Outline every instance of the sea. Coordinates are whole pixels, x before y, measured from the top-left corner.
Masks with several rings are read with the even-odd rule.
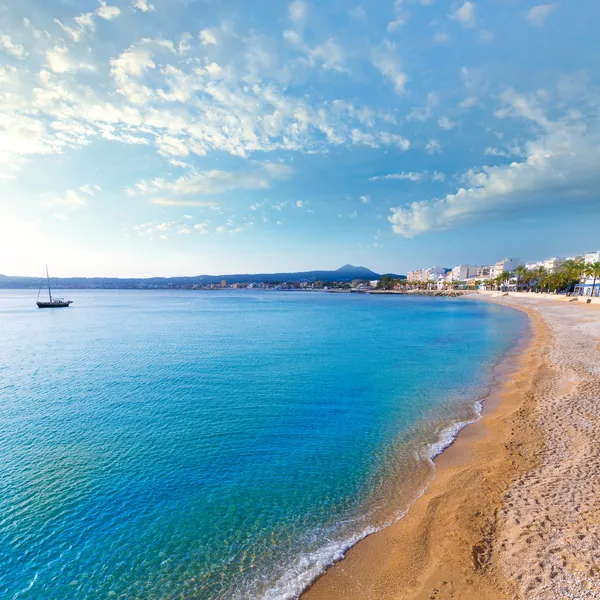
[[[207,600],[220,599],[285,600],[294,598],[357,541],[401,517],[435,474],[432,458],[450,444],[461,427],[477,418],[483,401],[494,386],[499,366],[529,334],[526,317],[513,309],[468,299],[306,292],[231,290],[203,291],[70,290],[67,295],[75,302],[67,309],[36,309],[34,290],[0,290],[0,598],[14,600]]]

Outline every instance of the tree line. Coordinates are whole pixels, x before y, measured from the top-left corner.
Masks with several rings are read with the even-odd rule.
[[[543,267],[528,269],[524,266],[518,266],[514,272],[505,271],[492,278],[483,280],[481,283],[498,291],[506,289],[510,280],[516,278],[516,291],[549,292],[560,292],[565,291],[569,294],[586,277],[593,277],[593,282],[591,294],[594,295],[598,283],[600,287],[600,262],[587,264],[581,259],[570,259],[563,262],[556,272],[551,272]],[[409,281],[405,279],[399,279],[387,274],[381,276],[376,287],[380,290],[408,289],[415,290],[432,289],[437,287],[437,281]],[[459,288],[459,281],[445,283],[444,288]]]

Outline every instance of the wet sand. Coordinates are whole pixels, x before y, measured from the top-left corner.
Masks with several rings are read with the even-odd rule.
[[[348,552],[345,559],[330,568],[301,598],[305,600],[368,599],[462,599],[466,600],[600,598],[600,320],[600,306],[509,296],[486,300],[514,306],[529,313],[532,329],[531,341],[523,349],[496,395],[487,401],[480,421],[463,429],[454,444],[435,460],[436,477],[402,520],[360,542]]]

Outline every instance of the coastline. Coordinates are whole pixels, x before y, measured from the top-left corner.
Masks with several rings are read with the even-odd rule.
[[[508,521],[515,504],[511,486],[522,484],[534,469],[540,468],[547,452],[548,433],[539,422],[539,411],[556,387],[556,364],[549,357],[555,349],[556,330],[538,310],[550,304],[534,299],[507,298],[495,299],[478,297],[477,299],[511,306],[528,314],[531,327],[531,340],[514,358],[517,368],[506,377],[495,394],[485,401],[481,419],[463,428],[452,445],[434,459],[436,473],[426,490],[402,519],[360,541],[347,552],[345,558],[333,565],[302,594],[302,600],[335,600],[339,598],[375,599],[379,600],[413,598],[419,600],[453,598],[486,600],[521,597],[544,585],[544,577],[537,575],[530,577],[519,571],[519,563],[524,560],[523,552],[515,565],[506,556],[525,545],[525,554],[537,545],[523,534],[512,541],[510,531],[517,531],[528,510],[522,507],[515,524]],[[553,303],[555,312],[568,310],[577,319],[585,319],[595,308]],[[550,589],[561,580],[553,569],[549,571],[543,598],[552,597]],[[527,503],[527,495],[519,494],[520,501]],[[578,587],[572,582],[569,589]]]

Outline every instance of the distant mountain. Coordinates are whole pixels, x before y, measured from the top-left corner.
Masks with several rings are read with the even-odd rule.
[[[356,278],[369,279],[376,279],[379,275],[375,273],[369,269],[365,267],[359,266],[354,266],[350,264],[346,264],[334,272],[344,276],[352,276],[355,280]]]
[[[331,282],[348,282],[356,279],[371,280],[378,279],[380,275],[364,267],[358,267],[348,264],[335,271],[320,270],[316,271],[261,274],[234,274],[213,276],[209,275],[184,277],[124,278],[105,278],[93,277],[51,278],[52,286],[56,288],[129,289],[147,289],[176,287],[190,285],[205,285],[218,283],[224,280],[229,284],[238,283],[260,283],[316,281]],[[38,288],[41,278],[0,275],[0,288]],[[399,279],[405,276],[393,275]]]

